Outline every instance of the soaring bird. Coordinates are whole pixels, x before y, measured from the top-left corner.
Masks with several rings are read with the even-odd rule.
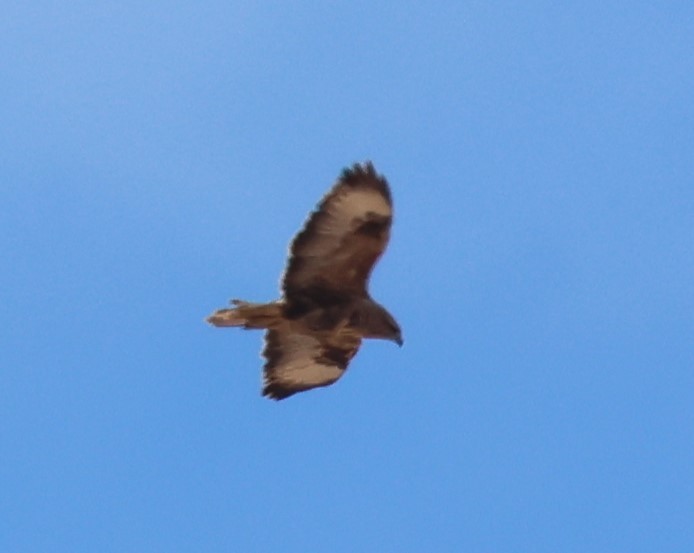
[[[282,298],[268,303],[252,303],[240,300],[231,300],[232,307],[218,310],[208,317],[207,321],[216,327],[242,327],[246,329],[266,329],[265,338],[262,394],[277,401],[303,391],[332,384],[341,377],[365,338],[389,339],[401,346],[403,342],[401,329],[393,316],[369,295],[368,282],[373,267],[387,246],[393,215],[392,199],[387,181],[377,173],[370,161],[344,170],[334,185],[321,200],[291,244],[287,266],[281,281]]]

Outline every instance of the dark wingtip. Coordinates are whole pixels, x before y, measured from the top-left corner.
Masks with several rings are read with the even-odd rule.
[[[360,177],[369,176],[378,178],[373,164],[369,159],[361,163],[355,163],[350,167],[345,167],[342,172],[341,177],[342,180],[351,180]]]
[[[286,389],[282,387],[275,383],[269,383],[264,386],[262,390],[261,395],[267,398],[275,401],[279,401],[294,395],[296,391]]]
[[[385,178],[377,173],[372,162],[368,160],[361,163],[355,163],[350,167],[344,168],[339,179],[340,184],[351,186],[365,186],[375,188],[384,195],[389,203],[392,203],[390,191],[388,184]]]

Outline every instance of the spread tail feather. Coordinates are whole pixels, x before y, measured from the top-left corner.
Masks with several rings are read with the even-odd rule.
[[[230,308],[217,310],[207,318],[207,322],[217,327],[242,327],[248,329],[257,329],[270,328],[280,320],[282,315],[281,310],[281,305],[278,301],[264,304],[256,303],[252,303],[236,299],[231,301],[234,307]]]

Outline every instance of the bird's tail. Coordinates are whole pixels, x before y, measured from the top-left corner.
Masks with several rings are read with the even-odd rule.
[[[258,329],[269,328],[281,320],[282,315],[280,302],[273,302],[264,304],[247,302],[241,300],[235,299],[230,302],[235,307],[218,310],[205,319],[209,323],[217,327],[242,327],[248,329]]]

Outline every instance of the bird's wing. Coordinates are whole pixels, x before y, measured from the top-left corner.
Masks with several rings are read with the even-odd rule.
[[[266,333],[263,355],[266,360],[263,371],[263,395],[273,399],[280,400],[299,392],[332,384],[342,376],[352,358],[357,352],[361,342],[360,338],[347,331],[331,336],[321,333],[312,333],[307,330],[299,332],[287,325],[280,328],[269,329]]]
[[[296,298],[310,299],[320,304],[325,299],[333,296],[350,297],[367,294],[367,283],[374,264],[384,251],[388,243],[393,212],[390,190],[385,179],[376,174],[371,162],[345,170],[333,188],[326,194],[292,242],[288,264],[282,280],[283,293],[289,302]]]

